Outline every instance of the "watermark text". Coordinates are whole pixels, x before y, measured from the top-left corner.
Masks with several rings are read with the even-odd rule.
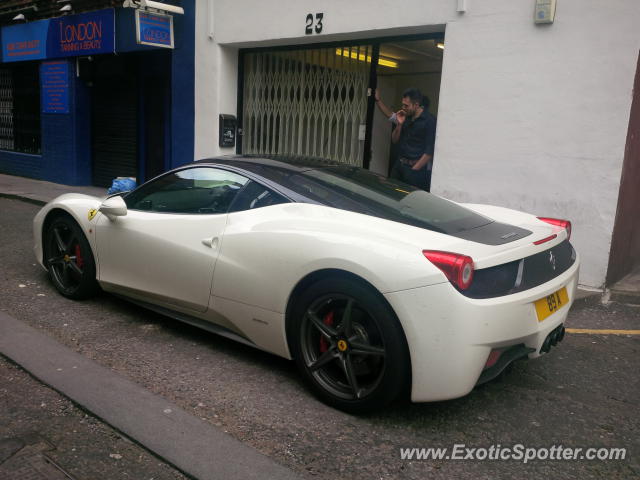
[[[595,448],[567,447],[560,445],[554,445],[550,447],[527,447],[521,443],[510,446],[504,446],[497,444],[486,447],[471,447],[464,444],[454,444],[452,448],[400,448],[400,459],[405,460],[465,460],[484,461],[488,460],[495,461],[520,461],[525,464],[532,461],[558,461],[593,460],[605,461],[614,460],[624,460],[626,456],[626,448]]]

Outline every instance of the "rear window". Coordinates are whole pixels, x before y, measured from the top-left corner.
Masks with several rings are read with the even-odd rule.
[[[452,202],[417,188],[357,167],[328,167],[288,175],[288,181],[279,180],[288,188],[315,201],[333,207],[362,213],[448,234],[452,234],[490,224],[492,220]]]

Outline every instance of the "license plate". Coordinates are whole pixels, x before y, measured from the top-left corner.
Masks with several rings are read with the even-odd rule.
[[[541,322],[564,306],[569,303],[567,291],[565,287],[551,294],[544,298],[540,299],[535,302],[535,305],[538,321]]]

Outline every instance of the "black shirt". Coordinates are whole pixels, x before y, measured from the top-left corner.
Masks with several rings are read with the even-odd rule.
[[[420,116],[414,120],[407,118],[402,126],[402,129],[398,143],[398,153],[400,158],[405,158],[409,160],[418,160],[424,153],[433,157],[434,151],[436,124],[436,118],[424,109]]]

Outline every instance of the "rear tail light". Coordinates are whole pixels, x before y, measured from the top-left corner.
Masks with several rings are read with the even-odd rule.
[[[571,222],[567,220],[558,219],[545,217],[536,217],[540,220],[547,223],[564,228],[567,232],[567,240],[569,240],[571,236]]]
[[[473,259],[468,256],[449,252],[430,250],[423,250],[424,256],[443,272],[449,281],[461,290],[465,290],[469,288],[472,282],[474,274],[474,270]]]

